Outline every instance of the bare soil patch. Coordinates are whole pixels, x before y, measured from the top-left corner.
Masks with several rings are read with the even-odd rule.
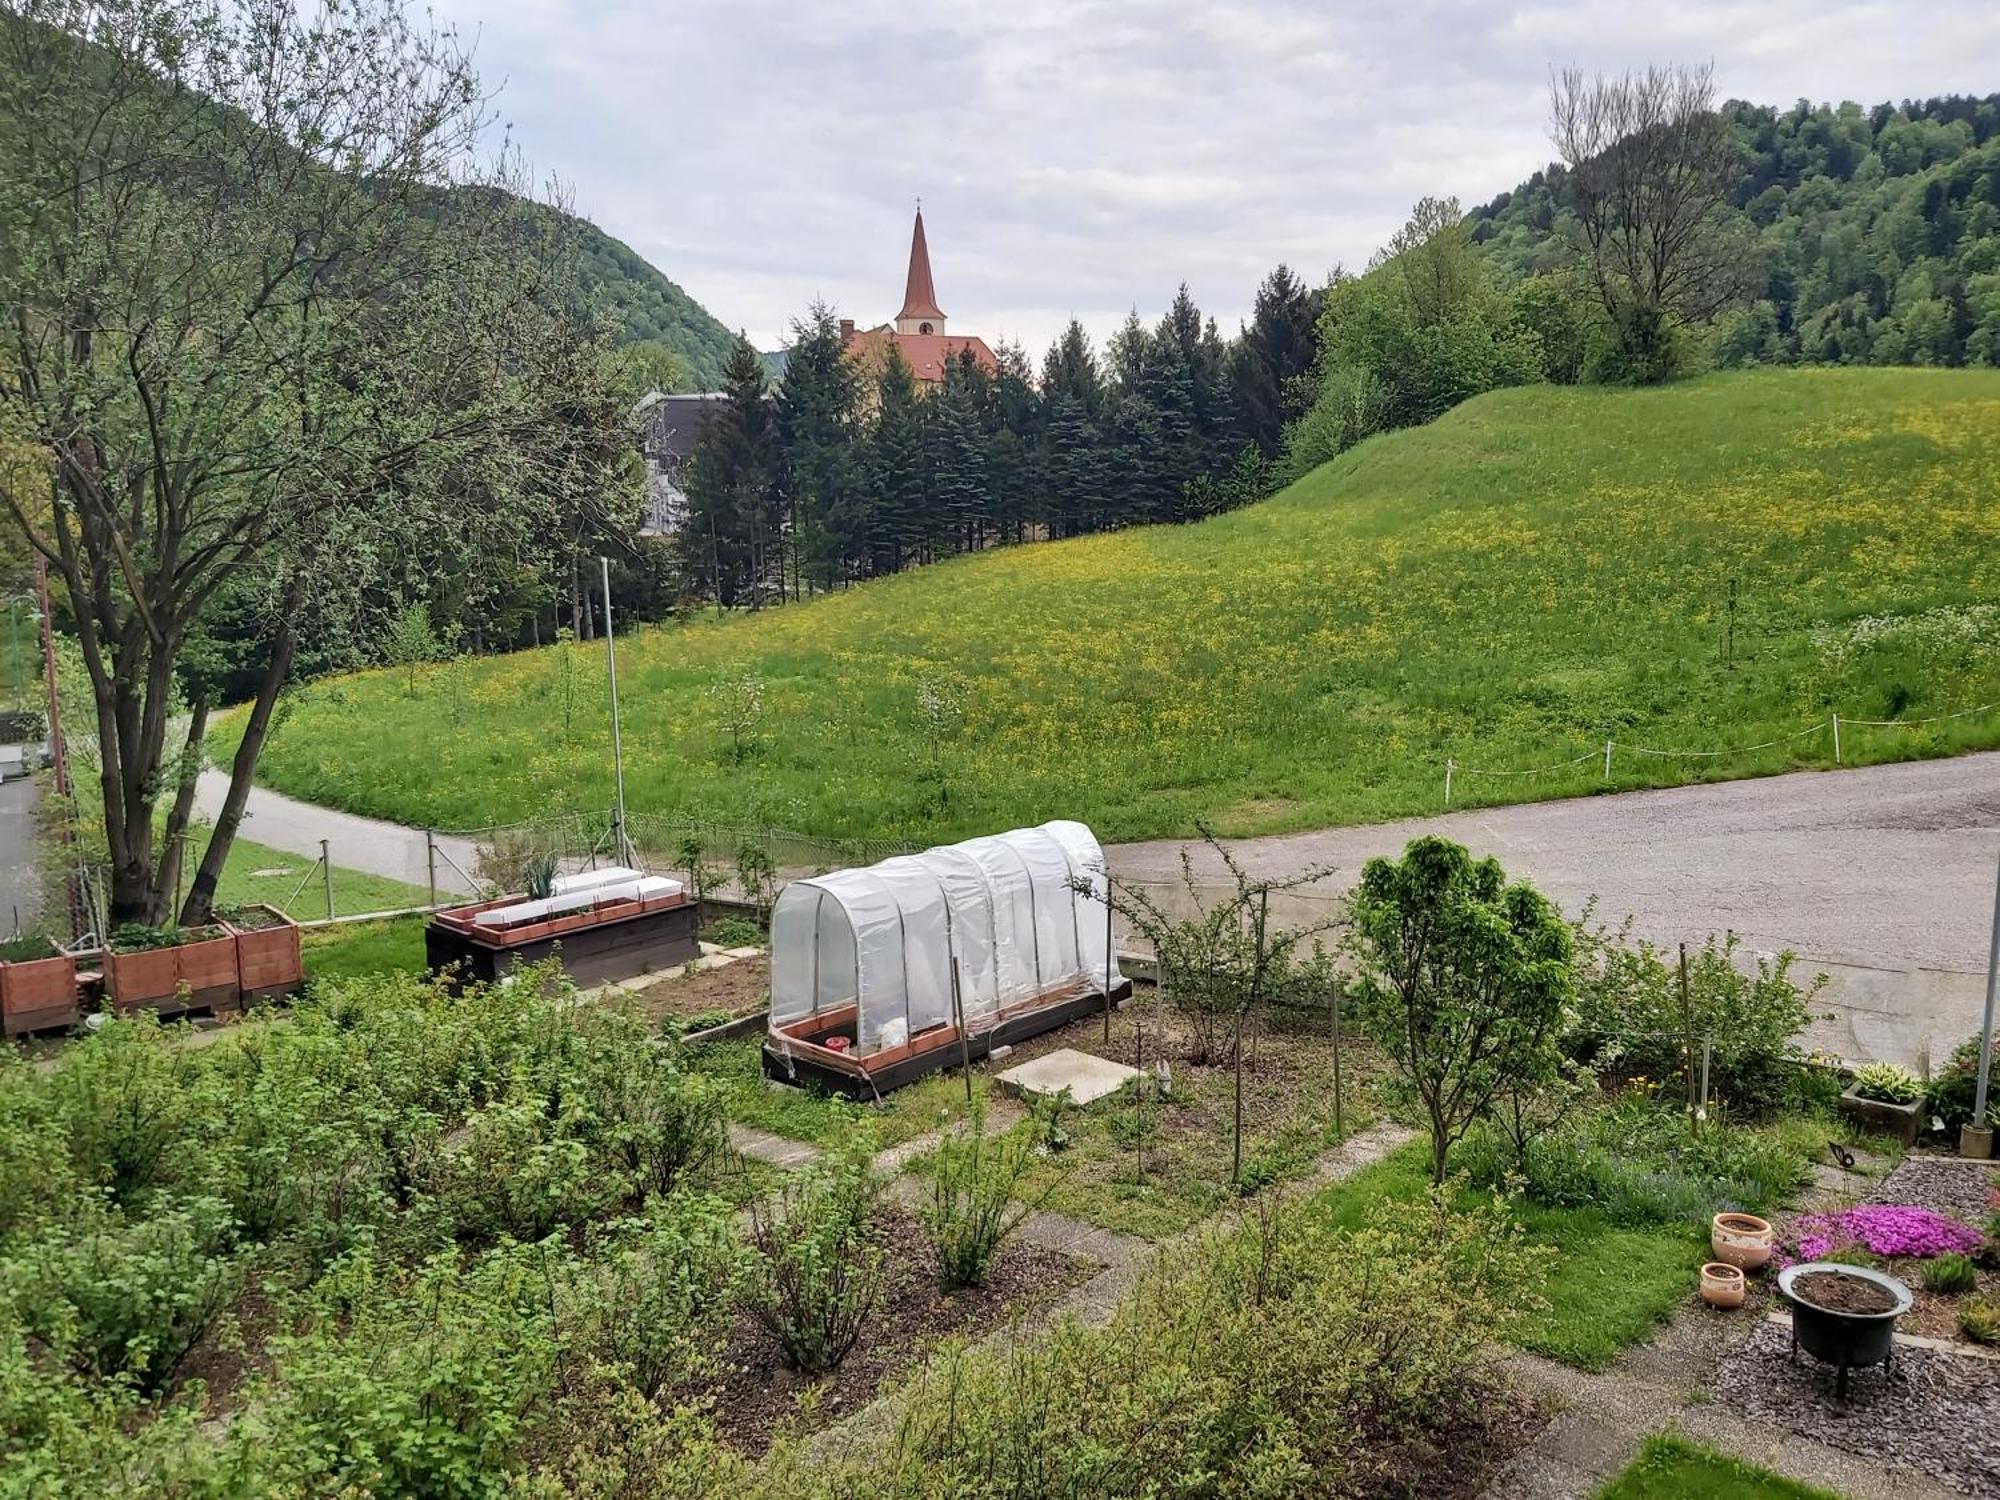
[[[639,1013],[655,1024],[697,1016],[736,1017],[764,1008],[769,996],[769,957],[765,955],[736,961],[689,975],[673,975],[660,978],[636,993],[634,1003]]]
[[[879,1214],[876,1232],[884,1254],[883,1282],[875,1306],[853,1352],[834,1374],[817,1380],[794,1371],[767,1332],[748,1313],[736,1316],[723,1358],[726,1375],[712,1390],[718,1425],[730,1443],[752,1457],[764,1453],[787,1418],[805,1432],[821,1429],[867,1406],[890,1380],[917,1362],[932,1345],[951,1336],[978,1336],[1049,1303],[1099,1273],[1100,1264],[1014,1240],[996,1257],[985,1286],[945,1294],[938,1286],[936,1261],[920,1224],[908,1213],[889,1206]]]
[[[1837,1313],[1867,1315],[1886,1313],[1895,1308],[1897,1299],[1888,1289],[1860,1277],[1836,1272],[1819,1272],[1797,1278],[1791,1286],[1803,1300],[1818,1308]]]

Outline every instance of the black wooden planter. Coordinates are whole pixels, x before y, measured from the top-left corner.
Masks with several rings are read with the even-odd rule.
[[[479,912],[520,898],[439,912],[425,928],[426,961],[430,969],[466,981],[495,981],[520,968],[558,958],[572,981],[583,987],[624,980],[677,967],[699,956],[699,915],[695,904],[681,894],[663,902],[625,902],[511,930],[483,927],[471,920]]]

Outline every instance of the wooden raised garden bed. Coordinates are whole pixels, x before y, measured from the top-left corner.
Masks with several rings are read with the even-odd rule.
[[[254,904],[231,910],[224,922],[235,940],[238,980],[243,1005],[249,1006],[290,997],[302,989],[304,977],[300,928],[285,913],[267,904]]]
[[[948,1023],[923,1030],[902,1044],[861,1055],[853,1050],[859,1008],[852,1005],[819,1013],[796,1022],[772,1026],[763,1047],[763,1072],[772,1079],[866,1100],[885,1094],[931,1072],[985,1059],[996,1047],[1013,1045],[1130,998],[1132,981],[1120,977],[1107,1000],[1103,985],[1079,982],[1044,991],[1030,999],[969,1023],[963,1047],[957,1025]]]
[[[79,1019],[77,964],[72,955],[60,952],[45,958],[0,962],[0,1034],[11,1036],[74,1025]]]
[[[536,901],[513,895],[435,913],[425,930],[427,966],[463,981],[495,981],[520,968],[558,958],[573,982],[586,986],[632,978],[681,965],[699,955],[699,912],[679,883],[622,870],[572,876],[555,896]]]
[[[183,930],[177,944],[126,951],[110,950],[104,956],[106,992],[114,1010],[127,1013],[149,1008],[163,1015],[176,1015],[195,1010],[226,1011],[238,1008],[241,995],[235,934],[225,926],[215,925]]]

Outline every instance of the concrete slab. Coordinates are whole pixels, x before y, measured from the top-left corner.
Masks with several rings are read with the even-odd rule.
[[[996,1081],[1016,1094],[1054,1097],[1067,1088],[1073,1103],[1082,1106],[1115,1093],[1138,1075],[1137,1069],[1065,1047],[999,1073]]]

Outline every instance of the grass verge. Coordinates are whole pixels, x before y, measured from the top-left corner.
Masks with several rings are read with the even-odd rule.
[[[1842,1500],[1832,1492],[1790,1480],[1669,1433],[1649,1438],[1636,1461],[1598,1493],[1597,1500],[1761,1500]]]

